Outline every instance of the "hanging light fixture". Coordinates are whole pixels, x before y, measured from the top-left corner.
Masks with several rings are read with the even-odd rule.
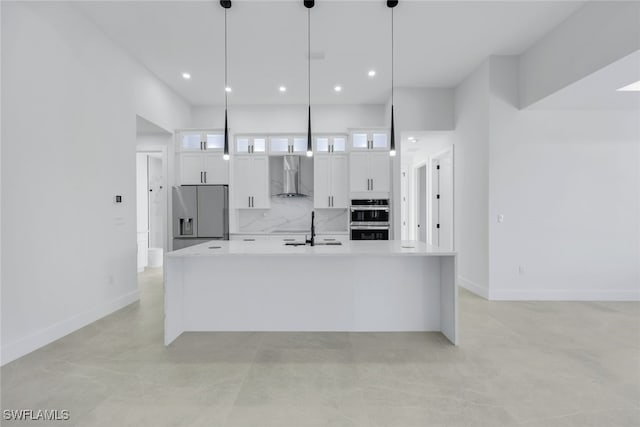
[[[309,157],[313,156],[312,142],[311,125],[310,89],[311,82],[310,73],[311,58],[310,43],[310,10],[314,7],[315,1],[313,0],[304,0],[303,2],[308,12],[308,118],[307,141],[307,156]]]
[[[227,106],[227,100],[229,89],[227,78],[227,10],[231,8],[232,4],[231,0],[220,0],[220,4],[224,9],[224,29],[225,33],[224,40],[224,63],[225,71],[224,69],[225,87],[225,108],[224,139],[224,143],[223,160],[229,160],[229,131],[228,127]]]
[[[389,153],[391,157],[396,155],[395,142],[394,113],[394,9],[398,4],[398,0],[387,0],[387,5],[391,10],[391,114],[390,145],[390,149]]]

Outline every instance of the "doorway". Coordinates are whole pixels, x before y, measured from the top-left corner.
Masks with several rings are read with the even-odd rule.
[[[168,238],[167,223],[169,202],[167,188],[167,178],[169,174],[169,162],[168,155],[172,139],[172,134],[141,117],[137,115],[136,156],[136,188],[137,228],[137,264],[138,272],[142,272],[147,267],[161,267],[163,262],[163,255],[168,247]]]

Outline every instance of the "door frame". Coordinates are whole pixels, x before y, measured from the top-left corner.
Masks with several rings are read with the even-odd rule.
[[[411,172],[414,178],[411,180],[412,188],[410,192],[412,202],[409,207],[409,222],[410,227],[409,238],[412,240],[419,240],[417,228],[417,221],[419,213],[418,198],[418,184],[419,176],[418,169],[423,166],[426,166],[426,174],[427,182],[426,186],[427,192],[426,200],[427,204],[427,244],[431,244],[433,237],[432,224],[433,220],[431,212],[432,212],[432,164],[433,160],[437,159],[451,152],[452,164],[452,198],[453,202],[452,223],[452,233],[453,249],[455,252],[456,244],[456,221],[455,184],[455,143],[450,146],[434,154],[426,156],[425,159],[411,166]]]

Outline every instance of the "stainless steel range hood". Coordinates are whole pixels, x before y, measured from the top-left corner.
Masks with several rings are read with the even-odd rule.
[[[283,197],[306,197],[305,194],[300,193],[299,188],[300,176],[299,178],[300,160],[300,156],[294,155],[287,155],[283,157],[283,191],[276,196]]]

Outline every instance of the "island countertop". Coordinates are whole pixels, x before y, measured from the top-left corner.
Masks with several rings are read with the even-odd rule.
[[[368,255],[389,256],[454,256],[455,252],[438,249],[419,241],[403,241],[399,240],[379,241],[346,241],[339,245],[333,245],[319,244],[315,246],[296,246],[286,245],[280,241],[234,241],[212,240],[212,241],[167,253],[168,258],[179,257],[240,256],[246,255],[275,256],[354,256]]]

